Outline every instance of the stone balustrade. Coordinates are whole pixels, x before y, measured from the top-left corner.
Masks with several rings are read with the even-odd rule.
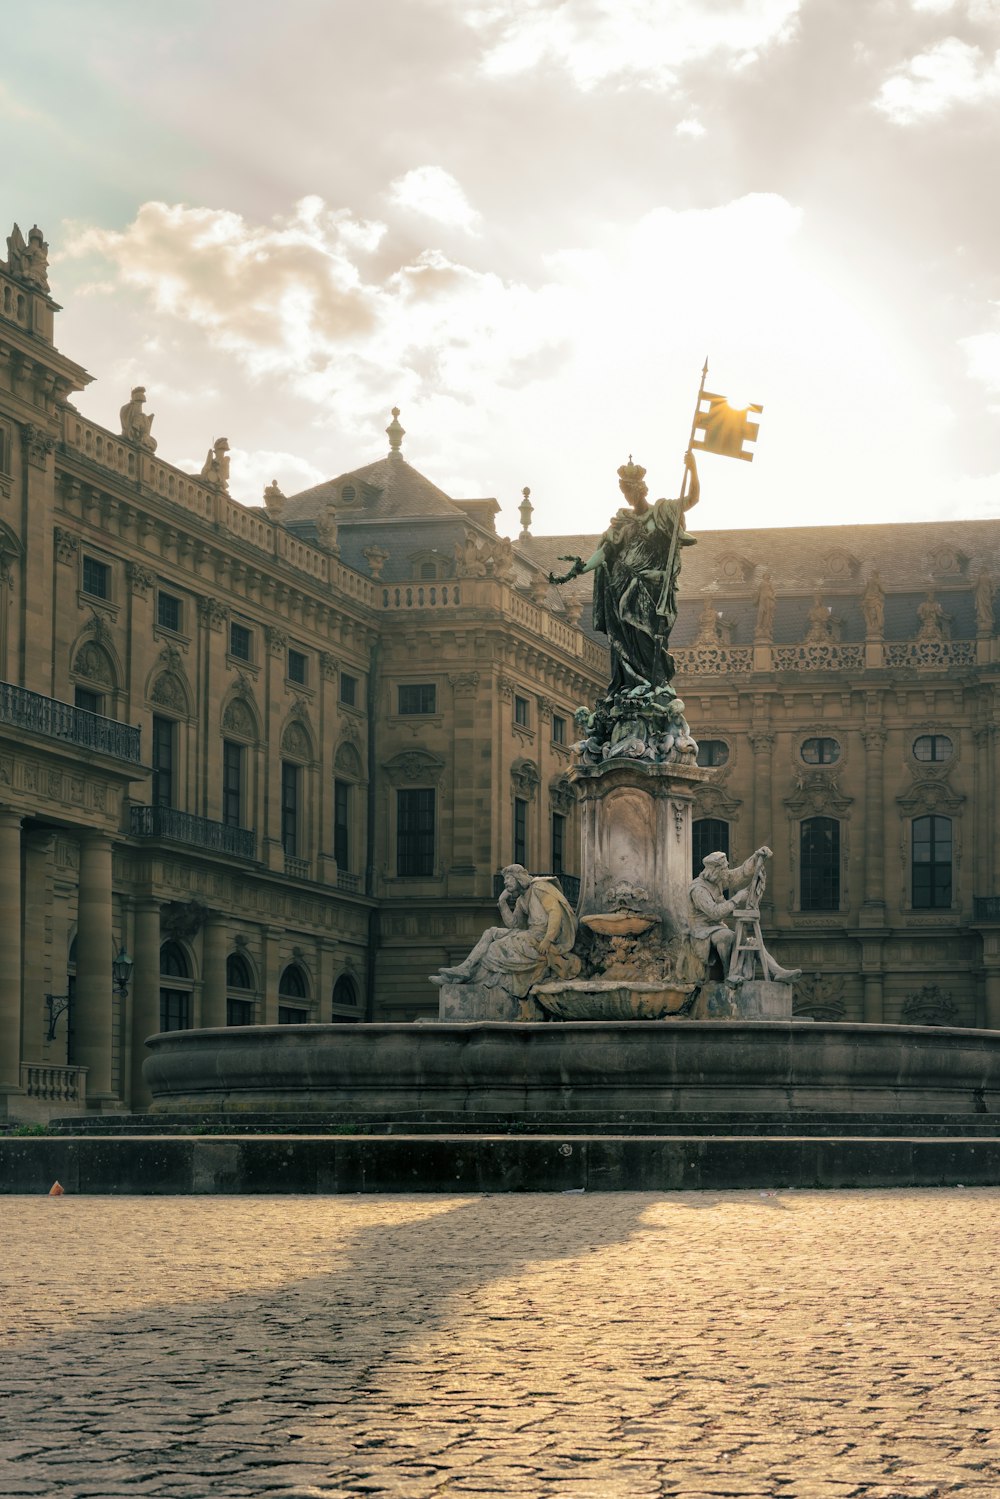
[[[20,1086],[26,1097],[42,1103],[58,1105],[73,1105],[83,1112],[86,1105],[86,1068],[22,1062],[20,1066]]]

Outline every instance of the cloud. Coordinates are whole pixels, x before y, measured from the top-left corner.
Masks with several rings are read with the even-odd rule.
[[[261,504],[264,487],[275,478],[286,495],[320,483],[328,475],[298,454],[264,449],[251,451],[235,447],[231,451],[231,486],[234,493],[246,497],[257,497],[257,502]],[[253,498],[246,498],[245,503],[254,503]]]
[[[428,165],[411,170],[391,183],[389,191],[390,199],[397,206],[411,210],[444,225],[461,229],[469,233],[474,233],[482,217],[468,201],[460,184],[449,172],[438,166]]]
[[[341,418],[369,413],[374,399],[380,409],[389,377],[397,400],[437,393],[468,401],[475,386],[508,378],[530,379],[533,358],[550,354],[566,338],[567,316],[558,286],[532,288],[456,262],[438,250],[421,250],[393,264],[385,224],[359,220],[347,210],[331,210],[318,198],[306,198],[288,215],[261,226],[227,210],[152,202],[144,204],[126,229],[75,228],[62,254],[97,266],[97,287],[106,288],[108,266],[115,268],[122,282],[150,300],[157,314],[198,328],[212,347],[234,355],[253,378],[281,376],[317,407],[333,408]],[[392,268],[377,276],[366,267],[374,249]]]
[[[956,107],[981,105],[995,100],[1000,94],[1000,50],[990,60],[981,48],[951,36],[931,48],[915,56],[899,67],[884,81],[874,102],[876,108],[894,124],[906,126],[937,118]]]
[[[989,331],[983,333],[972,335],[959,340],[959,344],[966,357],[968,374],[973,379],[979,381],[991,395],[1000,395],[1000,332]],[[1000,304],[992,305],[1000,311]]]
[[[716,54],[727,57],[732,67],[744,67],[755,61],[762,50],[790,39],[803,0],[720,0],[709,6],[702,0],[576,0],[499,0],[466,8],[463,18],[483,36],[482,70],[492,77],[508,76],[544,68],[565,70],[579,89],[587,91],[612,80],[636,80],[656,90],[671,92],[683,67]]]
[[[681,120],[675,127],[675,134],[695,138],[700,138],[706,134],[705,126],[695,117],[689,115]]]

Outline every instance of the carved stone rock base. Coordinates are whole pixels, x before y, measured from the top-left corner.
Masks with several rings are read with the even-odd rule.
[[[721,982],[707,983],[702,989],[693,1007],[691,1018],[695,1020],[731,1019],[746,1020],[792,1020],[793,988],[791,984],[759,980],[750,980],[733,989]]]
[[[453,984],[442,984],[439,990],[439,1006],[438,1019],[442,1021],[541,1021],[547,1018],[546,1014],[532,998],[519,999],[500,987],[492,988],[482,984]]]

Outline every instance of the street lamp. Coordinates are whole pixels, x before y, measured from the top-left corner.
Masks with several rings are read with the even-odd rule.
[[[122,944],[112,963],[112,972],[114,987],[117,994],[122,1000],[126,997],[134,963]]]

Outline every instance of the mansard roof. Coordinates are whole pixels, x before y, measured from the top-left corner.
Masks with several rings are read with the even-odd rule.
[[[333,506],[341,523],[348,524],[355,520],[384,520],[408,517],[446,516],[468,524],[470,513],[398,454],[391,454],[375,462],[346,472],[289,498],[282,512],[282,523],[292,525],[319,517],[329,505]]]

